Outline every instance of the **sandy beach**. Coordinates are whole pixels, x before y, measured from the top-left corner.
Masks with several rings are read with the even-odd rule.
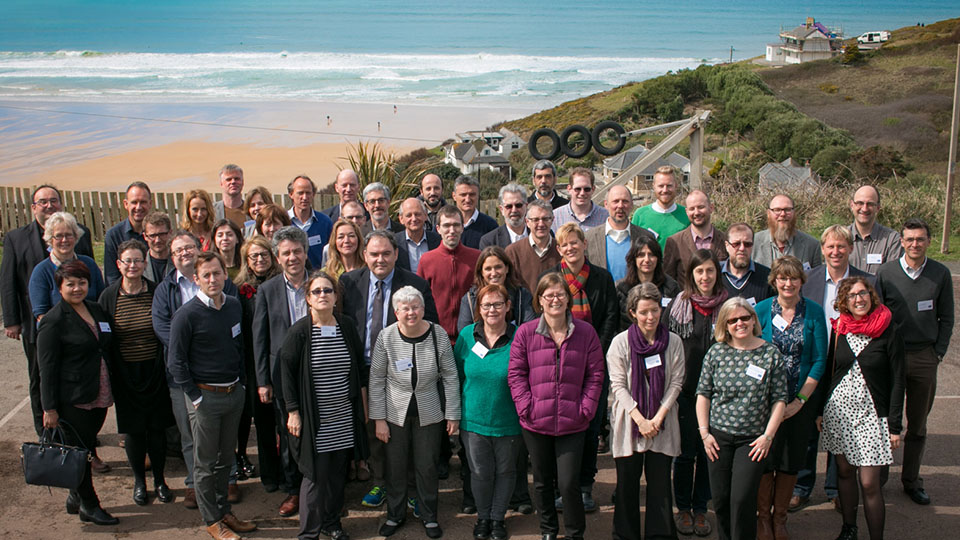
[[[247,186],[262,185],[281,193],[290,179],[297,174],[308,174],[321,186],[331,182],[339,169],[345,165],[348,146],[360,142],[379,142],[386,151],[400,154],[419,147],[433,147],[463,131],[485,128],[497,122],[522,116],[534,111],[522,108],[432,106],[399,104],[395,112],[392,104],[308,103],[273,102],[188,104],[41,102],[3,101],[0,110],[0,185],[27,186],[50,182],[69,190],[121,190],[133,180],[147,181],[156,191],[181,191],[192,187],[218,188],[217,172],[224,163],[236,163],[244,168]]]

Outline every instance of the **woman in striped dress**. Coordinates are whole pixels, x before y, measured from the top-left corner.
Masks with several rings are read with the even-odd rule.
[[[342,295],[336,278],[321,271],[312,275],[307,284],[307,300],[311,315],[301,319],[290,328],[279,351],[285,402],[288,414],[287,428],[292,438],[289,446],[303,476],[300,491],[300,539],[316,539],[321,532],[335,540],[349,540],[340,520],[343,503],[347,466],[357,446],[361,456],[366,457],[366,440],[363,404],[359,372],[363,356],[363,345],[356,330],[356,323],[338,312]]]

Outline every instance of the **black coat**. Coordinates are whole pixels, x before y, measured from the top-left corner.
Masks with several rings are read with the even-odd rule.
[[[409,253],[406,246],[406,233],[403,229],[402,231],[395,233],[395,239],[398,245],[398,255],[396,263],[396,267],[411,271]],[[425,230],[427,246],[428,251],[437,248],[442,242],[440,235],[432,230]]]
[[[301,437],[289,435],[290,439],[289,446],[302,474],[315,482],[319,482],[314,469],[314,436],[318,422],[316,396],[311,375],[311,339],[312,319],[309,315],[297,321],[288,331],[278,354],[284,391],[284,402],[287,412],[301,411]],[[369,455],[360,372],[363,361],[364,347],[356,330],[357,324],[348,316],[336,316],[351,359],[349,378],[349,397],[353,414],[355,459],[366,459]]]
[[[597,332],[604,354],[608,350],[613,338],[618,332],[620,321],[620,312],[617,294],[612,277],[608,271],[585,260],[590,268],[585,287],[586,296],[590,305],[592,325]],[[561,273],[561,263],[540,275],[552,272]]]
[[[617,282],[615,286],[617,293],[621,313],[621,317],[619,331],[626,331],[633,322],[630,319],[627,309],[627,299],[629,292],[636,284],[631,286],[625,278]],[[668,275],[664,274],[664,282],[658,286],[659,291],[663,299],[672,299],[678,296],[682,293],[682,289],[678,283]],[[662,310],[666,311],[665,306]]]
[[[101,358],[106,360],[108,367],[113,365],[114,345],[111,332],[99,331],[99,337],[95,336],[86,323],[68,302],[62,300],[47,312],[38,324],[38,357],[41,397],[44,410],[59,410],[65,406],[89,403],[97,398],[99,391]],[[98,327],[103,323],[112,326],[112,320],[96,303],[86,300],[85,304]]]

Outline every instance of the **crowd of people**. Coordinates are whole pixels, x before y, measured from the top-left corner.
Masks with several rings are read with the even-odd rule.
[[[31,223],[6,235],[0,277],[5,335],[22,341],[29,371],[31,405],[36,432],[66,424],[65,440],[95,452],[80,486],[67,494],[66,511],[101,526],[119,522],[100,505],[91,474],[110,467],[95,457],[98,434],[112,405],[133,477],[133,502],[175,501],[163,471],[169,447],[178,448],[187,467],[182,504],[198,511],[212,538],[233,539],[257,528],[232,512],[241,495],[237,481],[257,475],[265,492],[279,492],[279,516],[300,515],[300,539],[349,539],[340,518],[351,504],[387,508],[378,533],[391,537],[414,515],[428,538],[443,537],[437,488],[459,446],[462,514],[476,514],[474,539],[507,539],[506,512],[538,513],[542,540],[563,539],[586,538],[586,514],[596,510],[597,453],[610,452],[617,468],[612,535],[620,540],[718,534],[721,539],[786,540],[788,515],[810,503],[820,445],[829,452],[825,487],[842,516],[839,540],[856,538],[860,495],[871,540],[884,537],[883,491],[893,451],[903,445],[902,487],[916,504],[930,504],[919,473],[939,363],[947,351],[954,323],[951,273],[926,255],[931,233],[925,222],[910,218],[896,231],[878,224],[879,192],[867,184],[850,197],[853,224],[829,226],[818,240],[798,229],[795,202],[783,193],[770,198],[764,231],[741,222],[717,229],[709,194],[695,189],[679,205],[677,173],[665,166],[653,178],[654,203],[635,210],[632,194],[622,185],[609,188],[603,205],[594,203],[595,175],[585,168],[572,169],[566,199],[556,190],[557,167],[542,160],[533,167],[533,193],[515,182],[501,187],[497,202],[504,224],[478,210],[479,184],[470,175],[457,178],[448,204],[440,177],[424,175],[418,196],[401,201],[393,221],[390,188],[343,169],[333,183],[340,202],[319,212],[313,208],[317,187],[309,177],[297,176],[286,186],[293,207],[281,209],[263,186],[245,191],[241,167],[226,164],[220,172],[221,200],[200,189],[186,193],[179,223],[151,209],[151,188],[140,181],[129,185],[123,204],[129,216],[106,232],[102,273],[94,260],[89,232],[62,208],[60,192],[48,184],[33,191]],[[343,500],[348,480],[370,486],[360,502]],[[256,427],[257,464],[246,454],[252,425]]]

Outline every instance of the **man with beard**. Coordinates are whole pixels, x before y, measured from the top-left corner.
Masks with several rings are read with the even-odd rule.
[[[850,203],[850,208],[855,220],[849,227],[853,237],[853,246],[850,255],[850,263],[860,269],[874,275],[879,269],[880,265],[889,261],[898,259],[903,253],[899,232],[881,225],[877,221],[877,216],[880,210],[880,200],[879,193],[873,185],[865,185],[857,189]]]
[[[437,213],[441,207],[445,206],[446,202],[443,196],[443,185],[442,180],[438,175],[430,173],[423,176],[420,183],[420,193],[419,198],[427,205],[427,216],[430,228],[435,228],[436,224]]]
[[[684,229],[690,224],[684,208],[675,202],[678,186],[675,170],[669,164],[658,168],[654,175],[652,188],[656,199],[652,204],[640,208],[635,212],[631,221],[635,225],[649,230],[655,234],[662,249],[665,248],[666,238]]]
[[[629,251],[633,241],[643,235],[652,236],[651,232],[629,223],[633,210],[632,194],[625,186],[614,186],[607,193],[605,205],[609,215],[603,227],[594,227],[585,233],[586,241],[586,257],[593,264],[604,268],[610,272],[615,282],[625,277],[627,269],[626,255]]]
[[[752,255],[754,244],[754,235],[753,230],[747,223],[735,223],[729,227],[725,244],[728,256],[727,260],[721,263],[721,272],[723,285],[730,296],[738,296],[744,298],[752,305],[776,294],[768,282],[770,268],[752,260]]]
[[[794,201],[788,196],[783,194],[778,194],[771,199],[766,213],[767,217],[768,229],[757,233],[753,253],[753,260],[768,267],[776,260],[785,255],[792,255],[800,260],[805,271],[820,265],[822,261],[819,243],[814,237],[796,229],[796,214]]]
[[[549,203],[554,210],[569,203],[569,200],[559,195],[555,188],[557,178],[555,165],[550,160],[540,160],[534,164],[532,171],[532,182],[535,187],[535,192],[527,198],[527,202],[532,202],[535,200],[541,200]]]
[[[609,214],[606,209],[593,203],[592,194],[595,187],[595,177],[593,172],[587,168],[579,167],[571,170],[568,192],[571,198],[568,204],[554,210],[554,220],[552,229],[555,233],[563,225],[570,222],[576,222],[583,232],[603,224]]]
[[[516,241],[529,235],[525,222],[527,192],[524,187],[516,183],[510,183],[500,189],[498,199],[498,205],[504,220],[504,224],[482,236],[479,246],[480,251],[489,246],[498,246],[504,248]]]
[[[685,282],[688,264],[692,255],[696,250],[705,249],[713,251],[721,262],[727,258],[726,244],[726,235],[712,225],[712,213],[714,208],[707,195],[703,191],[694,190],[687,197],[685,210],[690,222],[689,227],[667,238],[664,251],[664,272],[683,286]]]

